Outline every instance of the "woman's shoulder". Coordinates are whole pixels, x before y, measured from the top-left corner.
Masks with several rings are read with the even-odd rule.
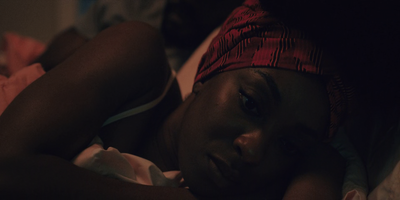
[[[93,39],[79,49],[68,59],[57,67],[54,71],[59,70],[65,75],[71,74],[72,81],[79,82],[83,86],[102,88],[101,90],[97,90],[97,92],[108,93],[103,95],[114,97],[116,105],[128,101],[137,100],[139,103],[145,101],[140,99],[151,99],[158,96],[162,91],[169,78],[170,71],[164,49],[162,37],[154,28],[144,23],[135,21],[121,23],[111,27],[103,31]],[[123,102],[119,102],[120,96],[124,99]]]
[[[153,80],[160,80],[162,86],[166,80],[167,80],[170,72],[164,48],[164,43],[162,37],[158,31],[149,25],[138,21],[129,21],[113,26],[103,31],[86,45],[78,50],[84,52],[83,55],[91,60],[96,60],[104,62],[96,65],[86,65],[87,70],[91,70],[93,67],[95,71],[104,70],[111,70],[117,73],[128,75],[132,78],[147,83],[143,86],[158,84]]]
[[[84,147],[94,137],[105,120],[112,115],[123,105],[129,101],[141,101],[145,98],[155,99],[162,93],[164,86],[168,80],[170,71],[164,51],[162,39],[157,31],[145,24],[137,22],[127,22],[108,28],[81,47],[63,62],[30,85],[14,100],[3,114],[1,119],[7,119],[9,123],[0,124],[3,133],[12,133],[8,140],[1,143],[12,143],[12,149],[7,147],[10,153],[14,149],[25,149],[20,154],[28,152],[41,152],[44,148],[48,152],[59,152],[54,154],[66,158],[71,158]],[[21,129],[15,124],[30,124]],[[21,114],[20,110],[30,110]]]

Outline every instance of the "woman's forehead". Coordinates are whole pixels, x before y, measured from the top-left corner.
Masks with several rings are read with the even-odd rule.
[[[254,84],[261,84],[266,85],[267,90],[274,96],[274,98],[278,99],[284,103],[292,105],[299,106],[302,104],[311,104],[316,106],[320,104],[327,105],[330,103],[327,97],[326,87],[323,82],[318,79],[312,75],[307,74],[290,70],[271,68],[249,68],[242,70],[237,70],[237,79],[248,80],[253,80],[248,82]]]
[[[277,68],[261,67],[251,67],[247,68],[243,68],[229,71],[227,71],[220,74],[225,74],[233,77],[239,79],[254,79],[254,78],[263,80],[267,84],[269,84],[278,87],[278,84],[283,90],[285,86],[290,88],[296,85],[300,87],[304,87],[304,89],[312,89],[325,90],[325,86],[322,82],[318,77],[318,75],[299,72],[291,70]]]

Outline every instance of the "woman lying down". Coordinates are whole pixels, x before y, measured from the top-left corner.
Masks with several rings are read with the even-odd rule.
[[[303,33],[287,26],[260,8],[257,1],[253,0],[234,10],[201,60],[191,95],[182,103],[178,86],[166,61],[160,36],[149,26],[136,22],[124,23],[107,29],[78,50],[70,57],[26,88],[9,106],[0,118],[1,150],[0,179],[2,196],[11,198],[28,197],[52,198],[129,199],[200,199],[204,198],[255,199],[340,199],[342,179],[344,172],[344,161],[326,142],[333,136],[345,111],[346,98],[332,62],[312,41],[304,38]],[[134,166],[136,161],[140,163],[152,162],[156,167],[151,167],[150,172],[159,176],[157,169],[163,172],[176,171],[156,180],[167,180],[161,183],[150,177],[150,183],[157,186],[143,185],[149,183],[135,176],[140,173],[141,167]],[[122,162],[118,156],[96,162],[84,154],[96,152],[103,146],[110,151],[126,153]],[[113,176],[111,171],[125,170],[127,161],[134,171]],[[96,143],[95,138],[99,138],[103,141]],[[174,184],[173,178],[179,179]],[[176,175],[180,173],[183,179]]]

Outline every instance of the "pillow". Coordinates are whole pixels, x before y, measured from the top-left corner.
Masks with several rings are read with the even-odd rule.
[[[192,91],[192,87],[194,83],[194,80],[200,60],[203,55],[207,50],[209,45],[214,37],[219,33],[220,27],[215,28],[207,37],[192,54],[189,58],[183,65],[178,72],[176,77],[179,84],[179,85],[183,99],[185,99]]]

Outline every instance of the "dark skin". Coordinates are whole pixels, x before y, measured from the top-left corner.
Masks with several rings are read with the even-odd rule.
[[[316,82],[295,73],[281,72],[265,69],[258,69],[273,76],[281,96],[281,102],[272,106],[268,98],[270,91],[266,89],[268,96],[259,99],[261,118],[256,120],[252,115],[254,108],[239,105],[251,98],[248,90],[255,92],[266,87],[253,69],[236,70],[218,75],[203,83],[195,84],[192,94],[181,104],[175,100],[180,99],[179,88],[175,83],[159,107],[140,115],[125,119],[116,124],[101,128],[102,123],[109,117],[123,109],[137,106],[156,98],[161,93],[170,73],[165,57],[160,36],[153,28],[138,22],[129,22],[108,29],[86,44],[65,61],[32,84],[13,101],[0,118],[0,187],[5,197],[12,194],[13,198],[34,196],[52,198],[111,198],[115,199],[136,198],[192,199],[218,196],[216,189],[221,188],[224,196],[234,195],[239,198],[265,198],[266,194],[281,198],[284,192],[284,199],[339,199],[344,163],[334,150],[319,142],[327,124],[326,94],[321,91],[322,86],[302,87]],[[114,180],[77,167],[68,161],[85,148],[94,136],[100,133],[104,135],[105,142],[125,152],[136,154],[152,161],[163,170],[181,169],[190,189],[146,186]],[[249,183],[251,187],[243,184],[233,185],[223,177],[207,159],[208,155],[224,159],[244,183]],[[282,137],[297,145],[304,156],[296,158],[285,154],[286,144],[281,148]],[[316,132],[314,136],[301,133],[292,137],[293,124],[300,122]],[[138,129],[129,140],[122,136],[127,134],[127,130],[119,128],[123,126]],[[282,192],[273,193],[263,189],[273,185],[284,188]],[[149,145],[135,147],[135,141],[144,137]],[[147,131],[136,121],[156,127]],[[260,175],[267,181],[261,186],[251,184],[260,182]],[[278,165],[269,165],[269,160],[280,160]],[[196,173],[191,173],[192,164],[197,164]],[[285,169],[293,169],[293,173],[285,175]],[[263,166],[271,169],[264,173]],[[312,96],[302,96],[303,92]],[[274,108],[264,110],[264,106]],[[305,109],[311,106],[318,109]],[[199,174],[205,176],[198,179]],[[291,98],[301,98],[295,101]],[[306,122],[302,116],[307,116]]]
[[[41,63],[43,68],[46,72],[50,70],[63,61],[69,57],[79,48],[89,40],[77,32],[77,30],[71,27],[55,36],[49,44],[45,52],[36,59],[33,63]]]
[[[321,155],[317,155],[318,151],[326,152],[329,156],[330,148],[320,142],[325,134],[328,121],[329,108],[326,91],[320,82],[290,71],[261,68],[249,68],[225,72],[212,78],[204,83],[196,83],[192,95],[184,102],[188,107],[184,112],[182,120],[178,120],[177,139],[180,143],[176,146],[180,169],[192,190],[200,194],[219,195],[232,195],[252,193],[273,195],[279,197],[284,191],[289,181],[298,175],[296,170],[309,170],[309,166],[304,169],[295,169],[299,165],[311,165],[309,158],[320,157],[318,162],[329,162]],[[262,77],[266,74],[274,79],[277,91],[271,90],[270,85]],[[213,169],[214,162],[225,171],[221,174]],[[290,191],[286,195],[290,200]],[[274,92],[279,92],[278,98]],[[332,199],[341,198],[337,196]]]

